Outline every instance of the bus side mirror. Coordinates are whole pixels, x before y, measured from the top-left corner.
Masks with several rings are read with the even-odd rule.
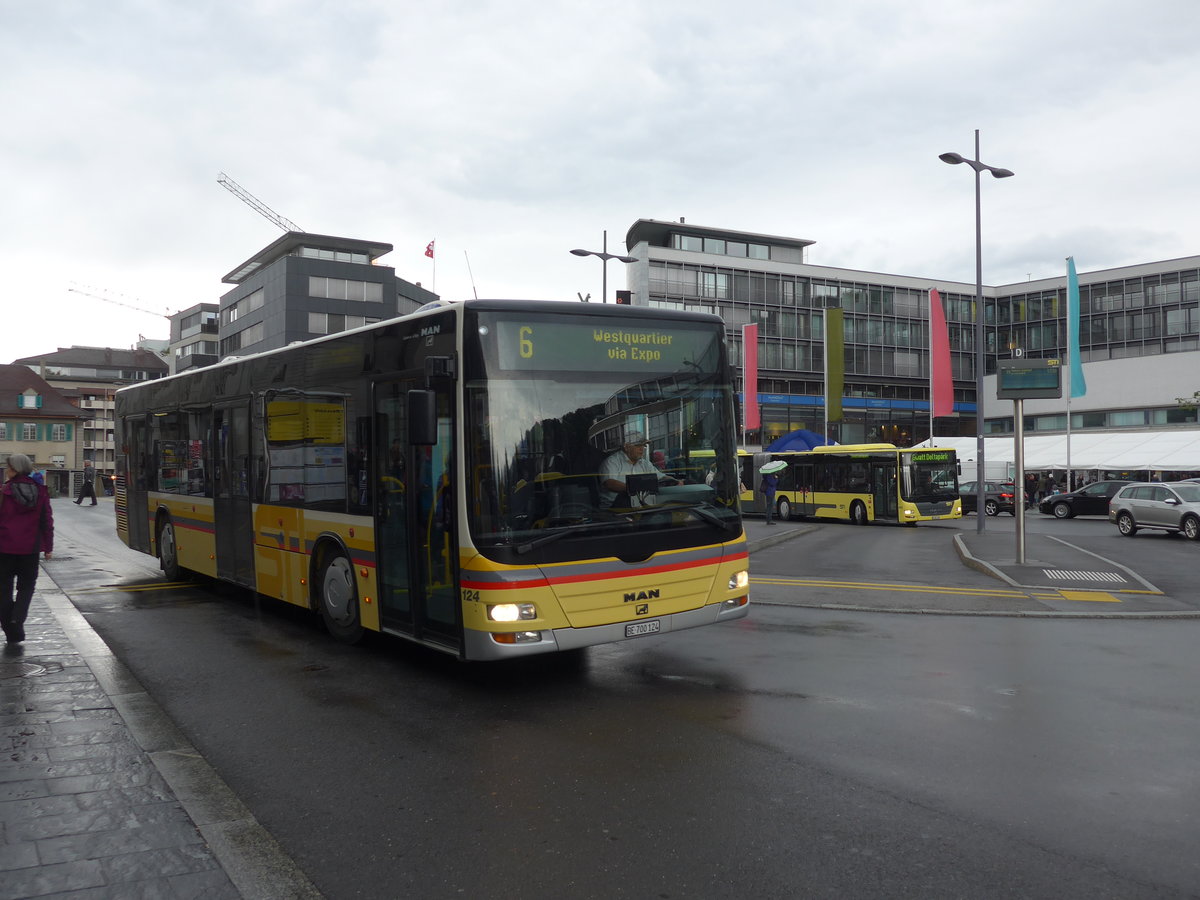
[[[410,445],[435,445],[437,441],[437,412],[435,392],[430,390],[408,390],[407,397],[408,440]]]

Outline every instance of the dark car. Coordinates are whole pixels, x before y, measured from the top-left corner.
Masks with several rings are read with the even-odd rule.
[[[1039,505],[1039,511],[1044,514],[1051,514],[1060,519],[1073,517],[1079,515],[1108,515],[1110,501],[1120,488],[1129,483],[1127,479],[1095,482],[1073,492],[1052,494],[1042,499]]]
[[[985,514],[989,516],[995,516],[1004,511],[1015,516],[1015,508],[1014,504],[1015,486],[1011,483],[985,482],[984,509]],[[959,490],[963,515],[976,511],[977,497],[977,481],[972,481],[959,484]]]

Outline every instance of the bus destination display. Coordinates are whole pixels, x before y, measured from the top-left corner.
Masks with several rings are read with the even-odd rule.
[[[669,373],[684,370],[707,370],[717,363],[713,353],[713,331],[709,329],[665,329],[654,327],[619,326],[598,322],[576,322],[500,320],[496,322],[497,355],[501,367],[506,370],[558,371],[594,371],[619,370],[643,373]]]

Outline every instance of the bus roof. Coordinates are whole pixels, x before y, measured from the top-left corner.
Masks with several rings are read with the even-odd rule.
[[[871,443],[867,444],[829,445],[815,447],[810,451],[804,452],[819,453],[838,453],[889,450],[895,450],[899,449],[894,444],[886,443]]]

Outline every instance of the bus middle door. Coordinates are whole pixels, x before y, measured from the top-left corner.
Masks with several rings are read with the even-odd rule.
[[[814,464],[808,461],[793,463],[790,467],[796,499],[793,505],[796,515],[810,517],[815,516],[817,508],[814,489]]]
[[[897,468],[895,460],[871,460],[871,489],[874,505],[874,515],[877,520],[894,522],[898,520],[898,497]]]
[[[251,504],[250,414],[248,403],[218,406],[213,409],[213,424],[215,443],[214,523],[217,572],[219,578],[255,589],[254,553],[255,537]]]

